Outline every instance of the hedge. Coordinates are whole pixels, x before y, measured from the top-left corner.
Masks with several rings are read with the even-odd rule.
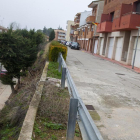
[[[67,53],[67,47],[63,45],[56,41],[52,41],[51,45],[50,43],[49,52],[49,61],[51,61],[56,62],[58,58],[59,52],[61,52],[63,56],[63,57],[66,61]]]

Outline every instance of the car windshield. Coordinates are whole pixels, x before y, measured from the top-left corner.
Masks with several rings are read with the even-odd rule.
[[[72,42],[73,45],[77,45],[77,42]]]

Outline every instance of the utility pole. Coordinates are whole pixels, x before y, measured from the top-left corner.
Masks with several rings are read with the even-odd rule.
[[[136,55],[138,43],[139,34],[140,30],[140,27],[136,27],[138,28],[138,34],[136,44],[134,55],[133,60],[132,69],[134,69],[134,67]]]

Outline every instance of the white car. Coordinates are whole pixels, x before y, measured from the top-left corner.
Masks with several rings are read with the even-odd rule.
[[[70,42],[68,42],[67,41],[66,46],[68,46],[72,43]]]

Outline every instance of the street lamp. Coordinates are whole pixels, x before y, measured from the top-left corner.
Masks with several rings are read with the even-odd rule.
[[[140,29],[140,27],[136,27],[138,28],[138,34],[137,39],[136,46],[133,59],[132,69],[134,69],[135,60],[136,56],[137,47],[138,45],[138,41]]]

